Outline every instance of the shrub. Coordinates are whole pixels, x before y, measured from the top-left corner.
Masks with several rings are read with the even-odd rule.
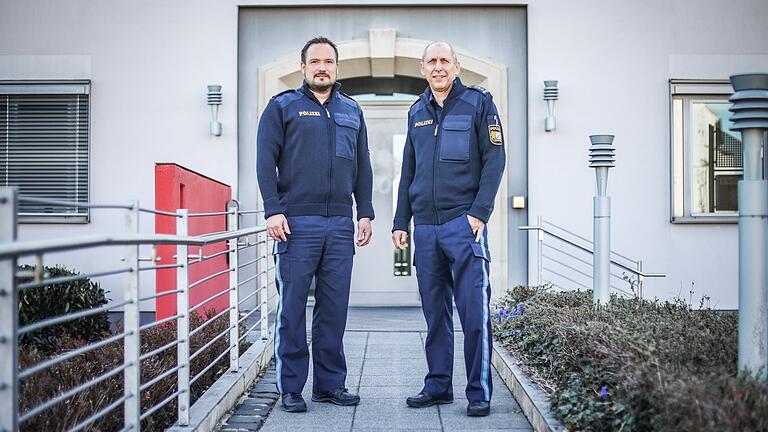
[[[123,359],[123,342],[112,343],[58,364],[23,380],[20,387],[20,411],[24,413],[66,391],[122,365]],[[20,425],[22,431],[67,430],[123,396],[123,374],[119,373],[59,403]],[[141,382],[145,383],[176,366],[176,347],[174,346],[141,362]],[[141,334],[141,354],[146,353],[178,339],[175,323],[169,323],[144,330]],[[176,391],[177,377],[174,373],[141,392],[141,404],[143,413]],[[176,399],[141,422],[141,430],[162,431],[176,421]],[[190,353],[193,353],[226,329],[229,325],[228,316],[225,314],[190,338]],[[229,357],[225,356],[192,385],[191,396],[192,404],[229,366]],[[229,340],[225,335],[192,360],[191,377],[195,376],[229,346]],[[123,429],[123,406],[119,406],[90,426],[88,430],[111,431]],[[66,336],[60,339],[56,348],[57,355],[84,345],[83,341]],[[45,359],[39,352],[21,351],[20,364],[24,369]],[[205,321],[193,312],[189,328],[195,329]],[[239,348],[244,351],[250,344],[242,343]],[[214,316],[209,312],[208,317]]]
[[[543,287],[515,287],[498,306],[494,316],[495,337],[522,360],[526,369],[552,397],[553,410],[569,429],[603,431],[624,430],[767,430],[768,425],[764,412],[768,412],[768,385],[764,379],[737,373],[737,314],[702,308],[696,309],[684,301],[663,302],[613,297],[610,304],[600,309],[593,309],[591,292],[551,292]]]
[[[55,284],[37,288],[24,289],[19,292],[19,326],[23,326],[55,316],[103,306],[108,303],[105,292],[98,284],[86,278],[68,282]],[[109,334],[110,328],[107,312],[103,312],[34,331],[21,336],[19,342],[24,350],[34,349],[40,351],[42,355],[49,355],[54,352],[59,338],[67,338],[90,342],[100,340]],[[43,268],[50,278],[57,277],[75,276],[79,274],[61,266]],[[19,266],[20,271],[29,274],[34,270],[34,266]],[[17,284],[33,281],[32,277],[17,278]]]

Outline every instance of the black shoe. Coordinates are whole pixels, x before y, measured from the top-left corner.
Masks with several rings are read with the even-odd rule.
[[[470,401],[467,408],[467,416],[477,417],[484,416],[488,416],[490,413],[490,402],[486,401]]]
[[[289,412],[303,412],[307,411],[307,406],[301,394],[299,393],[286,393],[282,395],[282,407],[284,411]]]
[[[330,403],[342,406],[350,406],[359,404],[360,400],[360,396],[348,392],[347,388],[339,388],[329,391],[317,391],[313,390],[312,397],[312,402],[330,402]]]
[[[406,403],[409,407],[418,408],[422,408],[431,406],[437,404],[449,404],[453,402],[453,396],[434,397],[422,391],[418,395],[406,398]]]

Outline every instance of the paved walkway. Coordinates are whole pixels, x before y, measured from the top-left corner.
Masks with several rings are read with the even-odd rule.
[[[343,407],[311,401],[312,371],[304,390],[304,397],[308,405],[308,413],[287,413],[280,409],[279,400],[261,427],[260,431],[295,431],[299,430],[346,431],[397,431],[412,430],[425,431],[500,430],[529,431],[533,429],[507,388],[494,369],[493,373],[494,391],[491,406],[491,416],[471,419],[465,415],[467,402],[464,395],[466,376],[462,354],[463,334],[457,331],[455,341],[454,380],[454,403],[421,409],[408,408],[405,403],[405,398],[420,391],[427,368],[424,351],[425,325],[419,308],[352,308],[350,312],[345,340],[348,368],[347,387],[361,396],[361,403],[355,407]],[[226,428],[256,429],[254,425],[230,423]],[[268,374],[266,380],[275,380]],[[260,387],[264,389],[264,381]]]

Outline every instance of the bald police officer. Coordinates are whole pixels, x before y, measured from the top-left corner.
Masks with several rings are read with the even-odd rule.
[[[489,306],[490,289],[488,240],[485,225],[489,220],[504,169],[505,157],[500,119],[489,92],[478,86],[466,87],[457,76],[461,67],[452,46],[444,42],[434,42],[425,47],[420,68],[429,86],[410,109],[392,237],[396,248],[405,249],[410,219],[414,220],[415,264],[423,311],[429,329],[425,345],[428,370],[421,393],[406,400],[408,406],[418,408],[452,402],[453,343],[452,299],[455,299],[464,334],[464,355],[467,373],[466,396],[468,400],[467,416],[485,416],[489,414],[492,389],[490,369],[492,339]]]
[[[308,41],[301,52],[301,69],[305,79],[301,88],[280,93],[271,99],[259,122],[257,142],[257,177],[263,199],[268,233],[275,241],[276,283],[280,294],[275,333],[275,354],[278,391],[282,394],[282,408],[289,412],[303,412],[308,408],[301,395],[308,375],[309,353],[306,341],[306,307],[311,280],[316,277],[315,301],[312,324],[312,354],[314,375],[312,401],[355,406],[360,399],[345,388],[347,368],[342,341],[346,323],[355,240],[352,200],[354,194],[357,220],[357,246],[369,244],[374,213],[372,205],[372,174],[364,119],[360,105],[339,91],[340,84],[336,82],[338,67],[338,50],[331,40],[321,37]]]

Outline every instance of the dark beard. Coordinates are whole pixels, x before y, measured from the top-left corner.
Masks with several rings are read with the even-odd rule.
[[[315,92],[321,93],[325,93],[327,91],[332,87],[334,83],[330,83],[326,85],[317,85],[310,82],[308,82],[308,85],[311,90]]]

